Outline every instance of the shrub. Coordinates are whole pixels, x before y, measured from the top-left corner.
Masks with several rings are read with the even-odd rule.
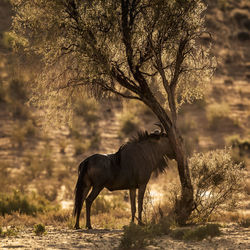
[[[19,212],[20,214],[35,215],[38,213],[41,213],[54,209],[54,207],[50,206],[48,201],[45,199],[39,196],[34,193],[31,195],[25,195],[17,191],[15,191],[11,194],[0,194],[0,213],[3,217],[6,214],[11,214],[14,212]]]
[[[93,203],[91,210],[92,214],[97,214],[101,213],[110,212],[111,208],[112,210],[112,206],[111,202],[107,201],[103,196],[98,196]]]
[[[0,237],[3,236],[1,237],[12,236],[16,236],[17,234],[17,230],[15,228],[11,227],[12,228],[6,228],[8,229],[4,231],[0,226]]]
[[[244,21],[244,24],[243,24],[246,29],[250,31],[250,19],[248,19]]]
[[[244,218],[246,219],[242,219],[239,221],[239,225],[243,227],[248,228],[250,227],[250,218]]]
[[[225,149],[223,150],[217,150],[204,153],[195,154],[194,156],[189,159],[189,163],[194,190],[194,196],[196,207],[191,216],[191,221],[196,222],[203,222],[208,220],[212,213],[214,213],[227,204],[228,206],[235,204],[239,194],[241,194],[243,190],[244,177],[242,169],[242,164],[235,164],[233,161],[229,150]]]
[[[123,249],[133,249],[131,248],[137,249],[141,249],[147,245],[148,243],[148,233],[145,227],[142,227],[137,225],[131,222],[129,226],[124,226],[124,232],[121,240],[120,247]]]
[[[206,111],[207,118],[209,123],[209,127],[212,129],[217,129],[223,120],[228,119],[228,118],[230,111],[229,105],[225,103],[215,103],[207,106]]]
[[[163,218],[156,224],[152,223],[142,227],[133,223],[130,223],[129,226],[124,226],[124,232],[121,240],[120,247],[120,248],[125,249],[141,249],[143,248],[151,242],[156,236],[160,236],[165,234],[169,234],[171,230],[170,229],[170,224],[168,219],[167,218]]]
[[[34,137],[36,136],[37,132],[37,130],[34,124],[33,120],[28,120],[24,125],[25,132],[25,136],[29,138]]]
[[[0,103],[5,103],[6,101],[5,97],[6,99],[6,91],[0,78]]]
[[[89,143],[83,143],[79,141],[75,140],[74,145],[75,152],[75,156],[77,156],[83,154],[89,147]]]
[[[126,137],[138,130],[139,126],[138,125],[138,121],[135,116],[131,113],[127,112],[126,114],[125,112],[121,118],[120,125],[120,131],[119,133],[121,138]]]
[[[244,42],[250,40],[250,34],[249,33],[244,31],[239,31],[241,32],[238,32],[237,36],[239,41]]]
[[[54,171],[55,163],[54,164],[52,153],[53,155],[52,147],[47,143],[42,150],[39,155],[30,154],[28,155],[27,156],[25,164],[25,173],[26,177],[31,178],[29,179],[34,179],[40,176],[42,172],[46,172],[44,173],[48,176],[46,177],[52,177]]]
[[[42,235],[46,232],[45,227],[43,224],[36,224],[34,227],[34,232],[37,236],[41,236]]]
[[[12,37],[10,32],[4,32],[2,36],[2,40],[1,43],[5,48],[10,49],[12,48],[13,38],[14,37]]]
[[[214,237],[219,236],[221,233],[220,229],[218,224],[207,224],[207,225],[195,227],[196,228],[180,228],[173,230],[172,231],[170,234],[171,237],[175,239],[181,240],[194,241],[200,241],[206,238],[211,237],[211,238]]]
[[[8,96],[9,96],[11,100],[20,101],[23,103],[26,101],[27,101],[27,91],[26,91],[24,82],[21,81],[17,79],[12,79],[14,80],[10,81],[8,88]]]
[[[228,86],[232,86],[234,84],[232,79],[225,79],[224,82],[225,85]]]
[[[238,134],[234,134],[234,135],[229,136],[225,138],[226,143],[228,146],[232,146],[232,148],[238,148],[240,156],[244,156],[243,155],[250,152],[250,138],[246,137],[247,138],[241,138]]]
[[[26,120],[30,118],[30,112],[28,108],[21,102],[19,101],[13,100],[8,106],[9,111],[13,118],[22,120]]]
[[[8,184],[12,182],[12,179],[10,173],[11,166],[6,163],[7,162],[1,161],[0,162],[0,175],[1,191],[3,192],[7,190],[8,190],[9,186]]]
[[[122,125],[121,132],[126,135],[128,135],[133,132],[137,130],[137,126],[135,122],[130,120],[125,120],[127,121],[124,121]]]
[[[94,100],[95,99],[84,98],[83,96],[83,99],[79,100],[76,104],[75,109],[75,113],[79,116],[83,117],[87,124],[89,124],[97,122],[99,118],[98,112],[99,108],[97,104]]]
[[[11,140],[12,147],[20,148],[22,147],[24,142],[25,142],[26,135],[26,131],[25,131],[24,127],[23,127],[19,125],[15,126],[12,129],[10,140]]]
[[[243,21],[248,19],[248,16],[246,12],[240,10],[236,10],[233,15],[233,17],[239,26],[240,25],[241,25]]]

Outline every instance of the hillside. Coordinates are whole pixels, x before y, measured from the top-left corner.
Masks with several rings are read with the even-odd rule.
[[[59,204],[67,209],[72,209],[72,202],[77,174],[77,167],[80,161],[93,153],[113,153],[140,129],[150,131],[156,128],[154,124],[157,120],[148,108],[142,104],[134,101],[126,101],[116,98],[109,100],[102,100],[98,103],[86,95],[76,100],[72,111],[73,115],[70,123],[61,118],[61,122],[56,122],[56,116],[46,116],[47,110],[33,105],[29,100],[32,86],[39,66],[39,61],[34,57],[31,63],[28,58],[18,56],[11,48],[11,38],[8,33],[11,28],[11,17],[13,13],[8,0],[0,0],[0,184],[0,193],[11,193],[16,189],[26,194],[35,192],[55,204]],[[235,162],[244,161],[245,170],[247,195],[242,198],[240,208],[243,215],[248,215],[250,210],[250,65],[250,0],[234,0],[223,1],[206,0],[208,7],[206,15],[206,22],[209,33],[204,35],[203,40],[204,45],[212,44],[212,53],[217,58],[218,66],[214,77],[211,82],[210,88],[206,90],[204,100],[199,100],[192,104],[185,104],[179,114],[179,126],[184,138],[188,154],[217,149],[222,149],[226,146],[232,146],[232,156]],[[170,168],[169,173],[152,182],[150,189],[153,197],[158,195],[176,181],[176,170]],[[115,193],[119,199],[126,200],[128,192],[124,191],[119,194]],[[114,200],[109,192],[105,191],[104,196]],[[125,211],[121,210],[129,217],[127,201]],[[4,223],[12,222],[12,219],[5,218]],[[99,227],[103,227],[103,223],[95,222]],[[116,227],[116,223],[112,220],[111,227]],[[118,232],[114,232],[116,236],[120,237]],[[45,116],[51,119],[48,123]],[[107,213],[105,220],[110,219]],[[123,220],[118,226],[122,227]]]

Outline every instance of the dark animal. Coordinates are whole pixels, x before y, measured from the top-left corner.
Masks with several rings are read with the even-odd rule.
[[[82,207],[84,201],[86,198],[86,228],[91,229],[90,215],[91,205],[103,188],[106,188],[111,191],[129,189],[132,215],[132,223],[134,221],[136,210],[135,197],[136,199],[136,189],[138,189],[138,220],[139,224],[142,224],[142,219],[143,199],[146,187],[152,173],[153,172],[162,173],[167,165],[165,157],[166,156],[171,159],[175,158],[173,150],[170,146],[167,134],[162,131],[148,134],[147,131],[138,133],[138,136],[132,139],[121,147],[116,153],[107,155],[95,154],[87,158],[79,166],[79,174],[75,189],[75,195],[74,214],[76,217],[75,229],[79,229],[79,220]],[[88,194],[91,188],[92,186],[92,190],[88,196]]]

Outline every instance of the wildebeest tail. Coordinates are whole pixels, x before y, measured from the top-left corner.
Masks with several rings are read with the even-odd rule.
[[[75,197],[74,208],[73,215],[76,216],[77,212],[81,210],[83,203],[83,202],[86,197],[82,197],[84,196],[84,190],[86,187],[86,183],[84,183],[84,176],[86,175],[88,162],[89,161],[85,160],[79,166],[78,179],[75,188]]]

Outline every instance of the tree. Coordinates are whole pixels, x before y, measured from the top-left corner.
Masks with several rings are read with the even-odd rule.
[[[83,1],[77,0],[20,0],[12,2],[16,13],[13,22],[14,35],[21,46],[40,55],[43,60],[46,77],[38,83],[39,87],[44,84],[48,93],[64,94],[78,92],[82,89],[86,89],[97,98],[112,94],[131,99],[135,99],[144,103],[154,112],[166,130],[175,153],[182,190],[181,197],[176,206],[175,212],[179,223],[184,224],[188,218],[194,206],[193,197],[193,190],[185,151],[182,138],[178,129],[178,110],[184,102],[189,102],[202,97],[204,89],[214,70],[214,64],[212,59],[209,55],[209,48],[203,48],[200,38],[205,31],[203,14],[205,7],[200,0],[102,0]]]

